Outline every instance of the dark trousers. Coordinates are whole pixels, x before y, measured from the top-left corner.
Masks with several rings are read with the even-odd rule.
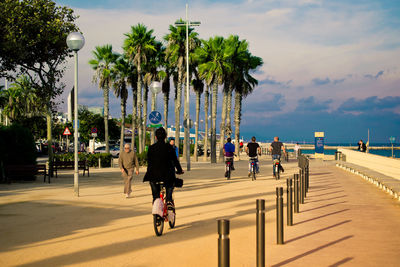
[[[150,182],[151,190],[152,190],[153,202],[154,202],[156,198],[160,198],[161,185],[156,183],[157,182]],[[172,202],[173,202],[172,196],[174,187],[173,186],[172,184],[165,183],[166,193],[166,200]]]

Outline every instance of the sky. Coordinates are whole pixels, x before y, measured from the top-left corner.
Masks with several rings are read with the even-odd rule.
[[[243,100],[241,135],[247,140],[254,135],[259,140],[272,140],[275,135],[286,141],[314,141],[314,131],[325,131],[326,142],[334,143],[339,142],[354,143],[361,139],[366,140],[369,128],[371,142],[387,142],[390,135],[400,139],[400,0],[245,0],[189,1],[171,0],[167,1],[151,0],[142,1],[114,0],[59,0],[56,4],[70,6],[79,17],[76,21],[86,40],[85,46],[79,53],[79,103],[91,106],[103,106],[102,93],[92,81],[93,71],[88,64],[95,46],[112,44],[114,50],[121,53],[125,33],[129,32],[131,26],[141,23],[154,30],[154,34],[159,41],[168,31],[168,26],[178,19],[185,17],[185,4],[189,3],[189,20],[202,22],[196,30],[203,40],[217,35],[227,37],[234,33],[249,42],[250,53],[263,59],[264,65],[252,75],[260,81],[253,93]],[[120,101],[110,94],[110,112],[113,117],[120,117]],[[64,78],[68,89],[73,87],[73,61],[69,60]],[[173,123],[173,103],[171,99],[169,124]],[[191,99],[191,118],[194,119],[194,94]],[[131,95],[128,101],[128,113],[132,110],[132,100]],[[162,97],[158,96],[158,109],[162,111]],[[204,112],[202,108],[200,117],[204,120]],[[62,100],[66,99],[67,93],[63,93]],[[222,96],[219,95],[219,109]],[[66,111],[66,103],[61,108]]]

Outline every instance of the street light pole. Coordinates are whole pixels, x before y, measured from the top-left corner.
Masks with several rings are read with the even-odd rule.
[[[184,127],[184,136],[186,149],[186,153],[187,171],[190,171],[190,126],[189,101],[190,92],[189,87],[189,26],[199,26],[201,22],[189,22],[188,17],[188,4],[186,4],[186,19],[185,23],[179,22],[175,23],[176,26],[185,26],[186,28],[186,95],[184,109],[185,116],[184,117],[184,122],[186,122],[186,127]]]
[[[79,197],[79,184],[78,161],[78,51],[84,46],[85,40],[83,36],[78,32],[73,32],[68,35],[67,40],[67,45],[70,49],[74,51],[74,70],[75,68],[74,75],[74,80],[75,78],[74,85],[74,195]]]

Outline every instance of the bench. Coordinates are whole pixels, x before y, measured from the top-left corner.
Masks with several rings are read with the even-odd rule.
[[[371,169],[354,164],[346,162],[341,161],[337,161],[336,166],[343,169],[360,176],[364,179],[375,185],[384,191],[388,193],[400,201],[400,180],[375,171]]]
[[[56,179],[58,176],[58,170],[67,169],[74,169],[74,161],[54,161],[53,164],[53,173],[54,171],[56,175]],[[78,170],[83,170],[83,176],[85,176],[85,172],[87,171],[88,177],[90,176],[89,173],[89,167],[86,160],[82,161],[78,161]]]
[[[46,166],[45,164],[31,164],[29,165],[7,165],[5,168],[5,172],[6,178],[10,180],[13,178],[22,178],[31,176],[42,175],[44,176],[44,182],[46,182],[46,176],[48,177],[48,181],[50,184],[50,178],[47,171]]]

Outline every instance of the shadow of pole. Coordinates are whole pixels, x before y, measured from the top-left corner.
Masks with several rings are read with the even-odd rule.
[[[279,263],[272,265],[272,267],[277,267],[285,265],[292,262],[309,255],[323,249],[331,246],[349,239],[354,237],[353,235],[349,235],[334,241],[330,242],[326,244],[298,255],[294,257],[288,259]]]

